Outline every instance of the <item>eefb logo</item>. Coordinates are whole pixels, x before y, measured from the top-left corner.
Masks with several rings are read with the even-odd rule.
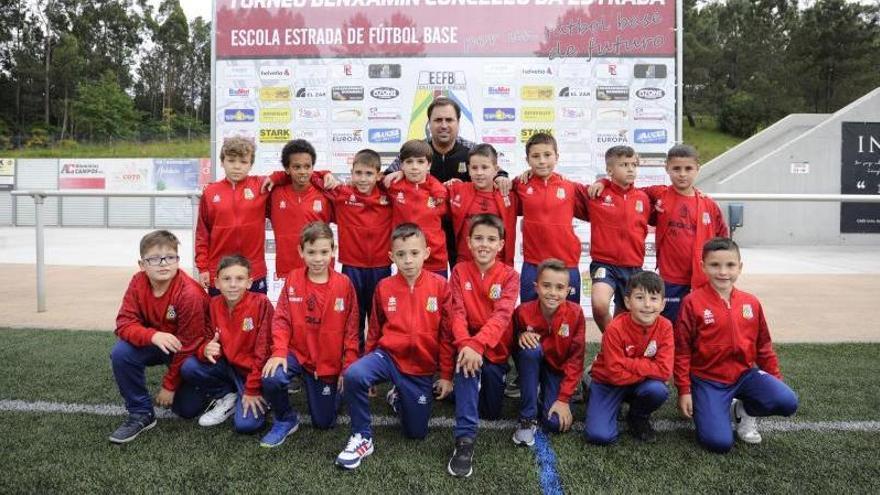
[[[399,143],[402,138],[402,133],[400,129],[394,128],[378,128],[374,129],[370,129],[368,133],[368,141],[371,143]]]
[[[483,109],[483,121],[514,121],[516,118],[516,113],[514,108],[508,108],[491,107]]]
[[[636,129],[634,132],[634,142],[638,144],[663,144],[667,142],[667,131],[664,129]]]

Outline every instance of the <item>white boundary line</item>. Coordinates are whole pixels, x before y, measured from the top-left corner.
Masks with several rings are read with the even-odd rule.
[[[42,413],[83,414],[106,416],[123,416],[127,413],[122,406],[107,404],[86,404],[0,399],[0,411],[7,412]],[[880,432],[880,420],[832,421],[801,421],[781,418],[761,419],[760,426],[761,431],[774,432],[795,432],[799,431],[830,432],[840,431],[847,432]],[[652,421],[657,431],[672,431],[693,429],[692,422],[683,420],[671,420],[662,419]],[[511,420],[484,420],[479,422],[482,430],[514,430],[518,423]],[[434,417],[429,421],[429,427],[451,429],[455,424],[454,418]],[[397,417],[374,415],[371,423],[376,426],[392,426],[400,424]],[[178,418],[175,414],[166,409],[157,409],[156,413],[158,418]],[[344,425],[350,423],[349,417],[340,415],[337,422]],[[575,422],[574,430],[583,430],[583,422]],[[310,422],[307,415],[301,415],[305,424]]]

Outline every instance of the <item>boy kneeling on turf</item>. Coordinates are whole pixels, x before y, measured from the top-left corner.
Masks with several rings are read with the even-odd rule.
[[[513,343],[510,322],[519,292],[519,276],[515,270],[496,258],[505,245],[505,227],[500,217],[490,214],[479,214],[471,217],[467,244],[471,254],[466,261],[461,261],[453,268],[450,284],[453,301],[452,329],[457,356],[454,380],[456,423],[454,431],[455,450],[447,466],[448,472],[454,476],[466,477],[471,475],[475,440],[479,418],[499,419],[505,384],[505,375],[509,368],[507,363]]]
[[[114,377],[129,415],[125,421],[108,439],[114,443],[125,443],[131,441],[141,432],[153,428],[156,423],[152,402],[146,383],[146,367],[162,364],[169,365],[160,389],[154,400],[158,406],[171,408],[179,417],[192,418],[201,413],[203,397],[192,385],[182,383],[179,368],[208,334],[208,298],[200,284],[178,269],[178,239],[171,232],[160,230],[145,235],[140,242],[140,271],[132,278],[124,296],[116,321],[116,334],[119,338],[110,354]]]
[[[436,386],[438,399],[445,398],[452,391],[453,349],[449,323],[452,299],[446,279],[438,274],[422,269],[430,254],[424,234],[416,224],[402,223],[392,231],[390,256],[397,269],[397,274],[380,281],[375,290],[364,356],[352,365],[344,374],[344,395],[350,409],[352,435],[343,451],[336,457],[336,464],[347,469],[356,469],[364,457],[374,452],[368,392],[371,387],[382,382],[391,381],[398,390],[399,401],[396,408],[399,412],[404,435],[409,438],[422,439],[427,436],[432,403],[432,383],[434,374],[439,370],[441,377]]]
[[[562,261],[550,258],[540,263],[537,268],[535,287],[538,299],[523,304],[516,308],[512,320],[514,337],[520,349],[515,352],[521,391],[520,424],[513,436],[513,442],[518,445],[534,445],[539,416],[543,426],[551,432],[565,432],[571,427],[572,417],[569,402],[581,379],[584,365],[585,339],[585,320],[580,305],[565,298],[569,295],[569,270]],[[538,406],[538,394],[539,382],[541,391],[540,412]]]
[[[348,277],[335,271],[331,265],[335,250],[332,229],[324,222],[312,222],[302,230],[298,250],[305,264],[305,268],[295,268],[287,276],[279,298],[272,326],[272,356],[263,367],[263,390],[273,410],[274,418],[273,426],[260,442],[262,447],[277,447],[299,428],[299,418],[288,402],[288,387],[293,376],[302,376],[313,426],[320,429],[335,427],[343,372],[358,357],[358,309],[356,297],[352,284]]]
[[[618,437],[617,418],[622,401],[627,400],[630,405],[627,421],[631,434],[641,441],[652,442],[657,439],[650,422],[650,415],[668,399],[668,390],[665,382],[671,378],[674,355],[674,337],[671,323],[661,315],[664,304],[664,285],[661,278],[653,272],[640,271],[630,277],[625,290],[624,302],[628,311],[615,317],[602,335],[601,349],[592,365],[590,386],[585,423],[585,436],[589,442],[604,445],[614,443]]]
[[[694,420],[698,441],[711,452],[724,453],[732,448],[734,440],[730,419],[732,413],[738,437],[746,443],[760,443],[762,438],[757,431],[754,417],[775,415],[788,416],[794,414],[798,406],[798,397],[782,380],[778,359],[774,351],[761,305],[756,297],[735,288],[734,284],[741,272],[742,266],[739,249],[735,242],[726,238],[714,238],[705,243],[702,250],[702,268],[709,281],[686,296],[675,329],[675,353],[674,376],[679,395],[679,407],[683,415]]]
[[[213,337],[204,339],[194,355],[189,357],[182,366],[181,373],[186,381],[194,384],[216,400],[199,419],[199,425],[207,427],[218,425],[234,414],[234,429],[240,433],[251,433],[261,428],[265,423],[265,401],[262,395],[260,377],[262,366],[269,353],[273,307],[265,294],[248,290],[253,284],[250,261],[242,255],[232,255],[221,258],[215,278],[215,285],[221,293],[210,300],[210,323],[213,333]]]

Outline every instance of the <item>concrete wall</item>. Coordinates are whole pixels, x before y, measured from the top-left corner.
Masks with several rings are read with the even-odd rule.
[[[706,192],[745,193],[812,193],[841,194],[841,123],[846,121],[865,122],[880,122],[880,88],[878,88],[832,115],[791,115],[704,165],[697,186]],[[747,202],[744,211],[744,226],[736,230],[734,238],[744,245],[775,244],[880,244],[880,234],[840,234],[840,205],[836,203],[800,202]],[[792,173],[792,163],[808,162],[810,173]],[[721,207],[726,213],[727,205],[722,202]]]

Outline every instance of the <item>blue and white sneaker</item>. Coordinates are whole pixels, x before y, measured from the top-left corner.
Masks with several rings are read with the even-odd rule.
[[[374,449],[372,439],[370,438],[363,438],[359,432],[351,436],[346,447],[337,457],[335,463],[339,466],[346,469],[355,469],[360,466],[362,459],[373,453]]]
[[[261,438],[260,446],[270,448],[277,447],[283,444],[287,437],[297,431],[300,424],[298,417],[291,421],[280,421],[276,420],[273,424],[269,432]]]
[[[389,405],[394,413],[397,414],[399,413],[399,407],[400,395],[398,391],[396,386],[392,386],[392,388],[387,392],[386,397],[386,401]]]

